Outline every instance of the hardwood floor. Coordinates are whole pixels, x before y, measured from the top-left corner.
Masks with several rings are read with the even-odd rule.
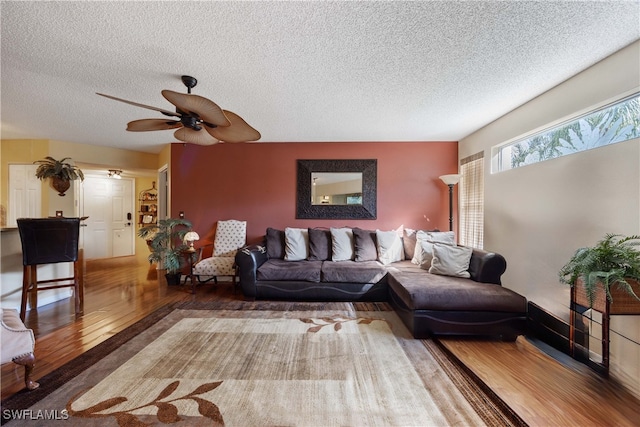
[[[443,344],[462,361],[531,426],[628,426],[640,424],[640,401],[614,382],[603,379],[583,365],[563,356],[551,357],[540,349],[545,347],[521,337],[514,343],[506,343],[474,340],[442,339]],[[241,293],[234,293],[230,284],[199,286],[195,296],[182,287],[168,287],[153,266],[149,266],[145,258],[134,256],[87,262],[85,277],[85,314],[76,320],[70,300],[61,301],[27,313],[25,324],[35,332],[37,364],[34,376],[36,380],[52,371],[166,304],[178,301],[238,300],[242,298]],[[12,363],[2,364],[2,400],[23,388],[23,368]]]

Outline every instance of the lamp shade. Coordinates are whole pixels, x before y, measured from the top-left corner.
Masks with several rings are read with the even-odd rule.
[[[446,185],[455,185],[460,181],[461,175],[459,174],[450,174],[446,175],[443,175],[439,177]]]
[[[194,231],[190,231],[186,233],[183,240],[186,242],[191,242],[199,240],[199,234]]]

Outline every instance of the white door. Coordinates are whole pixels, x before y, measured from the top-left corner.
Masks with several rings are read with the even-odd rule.
[[[112,205],[111,206],[112,214],[111,221],[112,243],[112,257],[134,255],[133,198],[133,181],[125,178],[119,180],[109,179],[111,182]]]
[[[84,234],[84,255],[86,259],[95,259],[130,255],[134,255],[134,230],[132,218],[133,212],[133,180],[126,178],[118,180],[110,178],[95,176],[86,176],[82,186],[82,197],[81,216],[86,216]]]
[[[7,219],[6,226],[11,227],[17,227],[16,218],[39,218],[42,216],[41,207],[41,181],[34,175],[38,165],[9,164],[9,214]]]

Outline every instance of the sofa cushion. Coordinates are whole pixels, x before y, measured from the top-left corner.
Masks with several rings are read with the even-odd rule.
[[[284,259],[285,251],[285,234],[283,230],[279,230],[272,228],[267,228],[266,233],[266,238],[267,254],[269,258]]]
[[[388,281],[390,289],[409,309],[416,310],[472,311],[485,311],[525,313],[527,304],[526,299],[522,296],[511,290],[498,285],[476,282],[470,279],[447,276],[435,275],[422,270],[420,274],[402,269],[396,269],[389,272]]]
[[[403,246],[405,258],[403,259],[409,260],[413,259],[415,250],[416,242],[416,230],[408,228],[403,228],[403,236],[402,238],[403,242]]]
[[[297,281],[320,282],[322,261],[289,261],[277,259],[270,259],[261,265],[257,271],[257,280],[266,281]]]
[[[287,227],[285,230],[285,260],[290,261],[295,261],[306,260],[309,256],[309,244],[308,229]]]
[[[473,250],[471,247],[455,246],[438,243],[433,243],[433,257],[429,273],[435,274],[452,276],[466,278],[470,278],[469,265]]]
[[[322,261],[331,259],[331,247],[332,245],[330,229],[312,228],[308,228],[309,238],[309,260],[317,260]]]
[[[376,230],[377,245],[378,259],[382,264],[386,265],[403,260],[404,256],[403,243],[398,231],[386,231]]]
[[[351,261],[336,262],[328,261],[322,262],[322,282],[352,283],[378,283],[387,273],[386,268],[376,261],[365,261],[361,262]]]
[[[354,228],[353,231],[355,258],[355,262],[370,261],[377,261],[376,232],[371,230],[365,230],[358,228]]]
[[[332,261],[342,261],[355,259],[355,253],[353,236],[353,232],[351,228],[330,228],[332,239]]]

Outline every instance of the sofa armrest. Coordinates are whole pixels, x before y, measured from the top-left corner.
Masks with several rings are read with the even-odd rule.
[[[0,362],[5,363],[24,356],[33,353],[35,344],[35,339],[32,329],[27,329],[20,319],[17,311],[13,309],[1,309],[2,313],[2,320],[0,326],[0,339],[2,343],[2,353]]]
[[[487,283],[491,283],[501,285],[501,276],[506,270],[506,259],[501,255],[496,253],[474,248],[473,251],[469,267],[469,271],[471,275],[471,279],[478,282]]]
[[[248,245],[238,250],[235,257],[235,261],[238,269],[238,273],[239,283],[245,296],[251,298],[255,298],[256,294],[256,285],[257,270],[262,264],[268,260],[266,248],[264,245]]]

